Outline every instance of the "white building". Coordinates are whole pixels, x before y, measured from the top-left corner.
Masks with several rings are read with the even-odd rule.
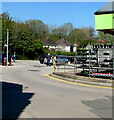
[[[56,51],[60,51],[71,52],[71,46],[73,44],[71,44],[66,40],[63,38],[59,40],[55,43],[51,40],[47,38],[48,39],[43,40],[43,47],[48,48],[50,50]],[[73,46],[73,50],[72,51],[75,52],[76,52],[77,46],[75,43]]]

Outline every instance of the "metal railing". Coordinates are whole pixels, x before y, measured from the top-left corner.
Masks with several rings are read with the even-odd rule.
[[[61,64],[57,63],[56,66],[56,71],[54,71],[64,76],[70,76],[68,75],[74,76],[74,78],[78,75],[86,76],[90,77],[94,77],[109,78],[113,79],[114,77],[114,64],[113,66],[114,62],[113,61],[107,62],[102,61],[102,62],[97,60],[100,58],[107,58],[103,56],[98,56],[100,57],[96,56],[97,57],[90,55],[88,56],[90,57],[82,55],[81,56],[77,55],[78,56],[65,56],[63,57],[67,57],[69,61],[67,61],[69,62],[65,64]],[[112,60],[113,60],[113,56],[111,54],[108,58]],[[109,65],[105,64],[107,63],[111,64]],[[95,58],[94,60],[92,59]],[[104,68],[103,66],[104,64]]]

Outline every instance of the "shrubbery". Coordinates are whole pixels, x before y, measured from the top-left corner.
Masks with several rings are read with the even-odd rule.
[[[54,51],[44,50],[44,54],[48,54],[49,53],[51,55],[60,55],[71,56],[75,56],[75,52],[70,52],[58,51]]]

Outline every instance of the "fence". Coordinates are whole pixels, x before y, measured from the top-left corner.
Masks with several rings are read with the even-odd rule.
[[[90,54],[90,50],[89,53],[85,55],[68,56],[64,56],[64,58],[68,58],[68,63],[62,64],[58,62],[56,66],[56,70],[55,74],[58,74],[64,77],[64,76],[72,78],[76,79],[75,78],[79,76],[77,75],[83,76],[92,77],[96,78],[95,77],[103,78],[108,79],[106,78],[113,79],[114,79],[114,58],[112,54],[110,55],[105,55],[101,56],[100,54],[98,57],[98,54],[93,54],[95,55]]]

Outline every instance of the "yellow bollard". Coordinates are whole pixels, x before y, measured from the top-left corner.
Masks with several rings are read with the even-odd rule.
[[[54,57],[53,60],[53,67],[55,73],[56,71],[56,57]]]

